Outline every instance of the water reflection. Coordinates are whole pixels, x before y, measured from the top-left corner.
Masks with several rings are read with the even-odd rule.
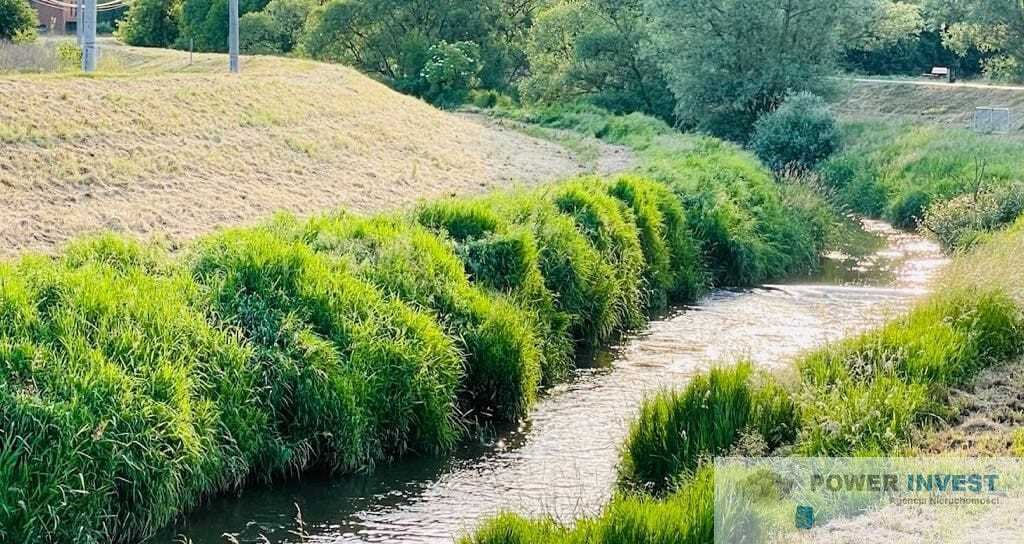
[[[647,330],[612,350],[613,367],[581,370],[573,381],[552,391],[520,427],[501,430],[491,442],[464,445],[452,457],[420,459],[380,469],[370,475],[331,480],[308,480],[270,489],[247,489],[241,497],[217,500],[160,537],[160,542],[172,541],[178,533],[197,543],[223,542],[222,533],[230,533],[242,541],[297,542],[296,504],[301,511],[308,542],[446,543],[503,508],[531,515],[552,515],[564,521],[598,512],[611,495],[619,446],[642,397],[658,389],[684,384],[690,376],[720,362],[746,358],[765,368],[782,368],[799,352],[876,325],[907,307],[912,300],[925,292],[930,278],[945,262],[936,244],[877,222],[865,222],[865,229],[879,241],[849,255],[830,255],[820,276],[748,290],[719,290],[694,307],[683,309],[651,323]]]

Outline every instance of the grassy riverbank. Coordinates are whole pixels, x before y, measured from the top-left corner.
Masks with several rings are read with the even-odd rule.
[[[1024,211],[1024,160],[1024,140],[1019,136],[977,134],[964,129],[869,121],[844,125],[844,149],[821,167],[822,179],[834,189],[840,202],[856,212],[873,217],[882,217],[900,227],[915,228],[920,224],[949,249],[966,249],[983,233],[1010,223]]]
[[[1018,272],[1024,264],[1024,222],[1023,218],[1007,231],[986,235],[973,251],[960,255],[936,285],[935,294],[915,306],[909,314],[876,330],[811,353],[797,361],[794,379],[780,383],[772,376],[752,375],[748,365],[716,370],[691,382],[683,391],[661,393],[645,402],[623,449],[619,492],[601,516],[566,527],[549,520],[530,520],[508,513],[487,522],[474,534],[463,539],[463,544],[589,543],[707,543],[713,539],[713,480],[707,459],[726,452],[744,455],[882,456],[912,453],[923,431],[944,426],[942,416],[951,414],[950,390],[967,383],[981,371],[1024,354],[1024,280]]]
[[[282,215],[262,225],[212,234],[173,254],[111,235],[76,242],[54,257],[28,256],[0,265],[0,539],[21,542],[131,542],[145,537],[211,495],[312,470],[350,472],[410,454],[447,450],[477,424],[518,418],[528,410],[544,385],[562,380],[576,357],[642,325],[651,311],[694,298],[715,284],[746,284],[814,269],[836,218],[807,188],[780,186],[745,152],[716,140],[684,136],[648,119],[604,116],[604,121],[644,155],[640,174],[612,179],[582,178],[534,190],[424,203],[407,213],[366,217],[341,212],[304,221]]]

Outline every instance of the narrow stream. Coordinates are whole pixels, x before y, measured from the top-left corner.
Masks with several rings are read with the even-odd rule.
[[[867,221],[863,225],[873,241],[853,255],[829,255],[821,274],[795,282],[744,290],[716,290],[695,306],[683,308],[651,323],[647,329],[611,351],[606,364],[579,372],[573,381],[549,393],[519,427],[500,432],[494,441],[463,446],[449,458],[413,460],[379,469],[371,475],[328,480],[307,480],[278,487],[246,490],[242,496],[219,499],[160,535],[155,542],[191,541],[197,544],[225,542],[225,532],[244,542],[299,542],[296,532],[306,532],[305,543],[449,543],[498,511],[511,510],[529,515],[552,515],[564,521],[598,512],[611,496],[619,448],[640,401],[652,391],[684,384],[692,376],[718,363],[747,358],[764,369],[788,365],[798,353],[871,327],[906,309],[913,300],[925,293],[931,276],[945,263],[938,246],[918,236],[898,231],[881,222]],[[301,530],[296,507],[301,511]]]

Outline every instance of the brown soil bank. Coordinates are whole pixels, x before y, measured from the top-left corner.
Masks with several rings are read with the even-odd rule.
[[[268,57],[244,58],[242,76],[227,75],[224,55],[197,55],[190,67],[187,53],[129,48],[106,43],[104,70],[96,78],[55,74],[0,76],[0,255],[27,250],[49,250],[75,235],[100,229],[184,239],[224,225],[252,222],[278,209],[304,214],[340,207],[361,211],[379,211],[446,194],[482,191],[516,182],[528,183],[585,172],[590,168],[564,147],[508,129],[438,111],[420,101],[399,94],[347,67]]]
[[[970,127],[976,107],[1001,107],[1011,109],[1011,129],[1018,132],[1024,129],[1024,87],[986,85],[965,83],[952,84],[926,81],[906,80],[878,80],[852,79],[842,81],[843,95],[834,108],[842,116],[853,120],[881,118],[954,127]]]

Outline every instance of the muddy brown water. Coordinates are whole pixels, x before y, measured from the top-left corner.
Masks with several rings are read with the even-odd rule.
[[[609,351],[602,364],[580,370],[572,381],[549,392],[520,426],[502,430],[488,440],[465,445],[448,457],[415,459],[380,468],[371,474],[332,479],[308,479],[270,488],[246,489],[241,495],[216,499],[156,537],[155,542],[225,543],[231,537],[241,542],[394,543],[420,544],[450,543],[499,511],[510,510],[533,516],[550,515],[564,521],[597,513],[611,496],[620,446],[642,398],[663,388],[683,386],[690,377],[715,365],[745,358],[766,369],[781,369],[803,351],[875,326],[904,310],[926,292],[931,278],[946,262],[936,245],[916,235],[897,231],[880,222],[865,221],[869,242],[851,254],[829,254],[821,273],[787,283],[742,290],[717,290],[696,305],[679,309],[650,323],[647,329]]]

